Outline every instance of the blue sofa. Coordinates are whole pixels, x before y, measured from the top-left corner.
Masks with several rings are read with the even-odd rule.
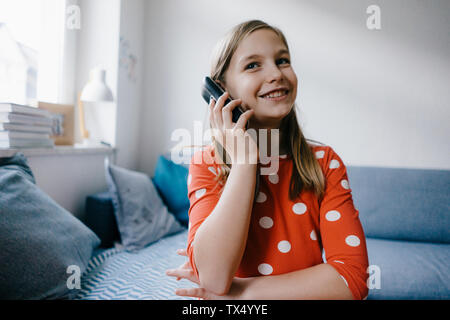
[[[348,167],[348,175],[355,205],[359,212],[366,236],[369,256],[369,299],[450,299],[450,276],[448,272],[450,263],[450,171],[364,167]],[[88,197],[86,204],[87,216],[86,224],[101,238],[103,247],[110,247],[119,237],[114,219],[113,206],[108,192],[102,192]],[[186,185],[187,167],[179,166],[177,183]],[[186,195],[178,209],[187,213],[189,202]],[[158,164],[155,174],[158,175],[163,168]],[[161,157],[159,163],[169,159]],[[174,186],[174,190],[180,190],[180,186]]]
[[[348,175],[355,206],[360,211],[360,218],[365,232],[371,268],[369,281],[374,280],[374,284],[369,284],[369,299],[450,299],[450,276],[449,272],[450,254],[450,170],[431,170],[392,168],[356,167],[347,166]]]

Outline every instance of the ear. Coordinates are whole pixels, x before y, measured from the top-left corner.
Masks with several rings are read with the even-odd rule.
[[[215,80],[215,82],[219,84],[222,88],[222,90],[223,88],[225,92],[226,90],[226,86],[224,81],[219,80]]]

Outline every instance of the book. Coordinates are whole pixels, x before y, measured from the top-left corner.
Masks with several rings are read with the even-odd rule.
[[[52,134],[52,127],[45,126],[41,126],[29,125],[17,123],[1,123],[0,121],[0,131],[15,131],[30,132],[34,132]]]
[[[13,138],[15,139],[4,140],[0,140],[0,148],[34,148],[51,147],[55,146],[53,140],[49,139],[17,139]]]
[[[49,118],[51,117],[51,113],[49,111],[29,106],[21,105],[13,103],[1,103],[0,101],[0,112],[11,112],[29,115],[39,116]]]
[[[55,145],[73,145],[75,141],[75,128],[74,130],[75,122],[75,110],[74,105],[70,105],[56,104],[38,101],[38,107],[48,111],[54,115],[56,115],[58,120],[54,121],[53,136],[51,137],[54,141]]]
[[[36,125],[40,125],[52,127],[53,122],[52,118],[43,117],[39,116],[26,115],[22,114],[7,112],[0,112],[0,123],[18,123]]]
[[[21,139],[49,139],[51,135],[44,133],[25,132],[17,131],[0,131],[0,140],[5,140],[18,138]]]

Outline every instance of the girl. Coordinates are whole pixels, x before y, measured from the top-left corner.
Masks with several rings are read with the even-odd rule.
[[[280,30],[261,21],[253,20],[237,25],[219,45],[212,67],[211,77],[227,91],[217,101],[211,100],[209,107],[211,125],[214,130],[213,144],[195,153],[189,169],[188,188],[190,222],[187,249],[177,251],[190,259],[177,269],[167,271],[167,275],[190,280],[198,284],[199,288],[177,289],[177,295],[208,299],[364,299],[369,292],[366,285],[368,261],[364,233],[354,206],[344,163],[331,147],[315,144],[305,139],[297,120],[295,105],[297,90],[297,77],[291,65],[288,43]],[[253,140],[245,129],[247,123],[251,129],[279,129],[280,137],[278,171],[272,175],[259,176],[259,185],[255,194],[258,169],[264,164],[258,163],[262,141]],[[236,123],[231,122],[231,112],[239,104],[245,111]],[[227,141],[246,141],[248,148],[244,151],[235,149]],[[220,155],[227,153],[232,162],[228,167]],[[240,98],[223,105],[227,97]]]

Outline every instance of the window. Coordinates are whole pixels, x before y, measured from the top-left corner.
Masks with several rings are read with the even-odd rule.
[[[57,0],[0,0],[0,59],[0,102],[13,102],[21,104],[36,105],[36,101],[60,102],[63,70],[65,6],[67,1]]]

